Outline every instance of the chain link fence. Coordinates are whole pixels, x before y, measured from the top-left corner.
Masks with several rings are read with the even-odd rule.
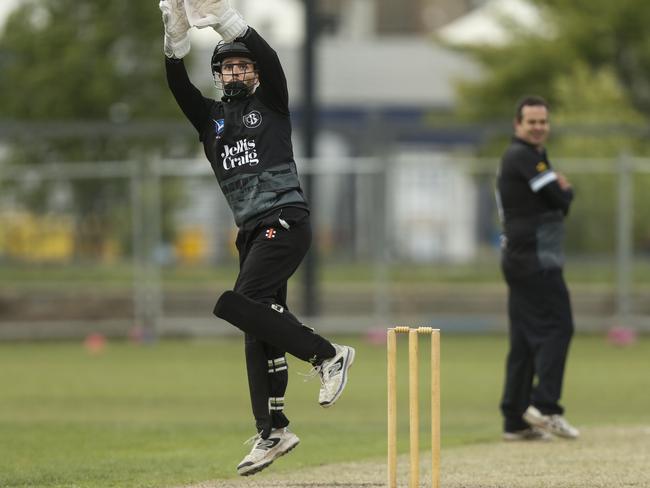
[[[208,164],[202,159],[165,159],[0,166],[0,338],[13,339],[80,337],[94,331],[121,337],[151,338],[163,335],[200,335],[232,333],[233,328],[210,315],[216,298],[234,283],[238,267],[234,239],[236,232],[229,210]],[[496,160],[465,158],[434,152],[409,152],[373,158],[325,158],[297,163],[301,176],[312,175],[315,190],[311,202],[315,234],[313,249],[317,251],[319,316],[304,318],[300,271],[290,284],[289,305],[306,323],[328,332],[369,332],[395,323],[431,325],[451,330],[504,330],[507,324],[504,286],[499,269],[499,226],[493,195]],[[567,274],[579,330],[602,330],[617,324],[648,329],[650,281],[650,229],[646,229],[650,160],[622,156],[619,160],[555,160],[573,182],[578,196],[567,222]]]

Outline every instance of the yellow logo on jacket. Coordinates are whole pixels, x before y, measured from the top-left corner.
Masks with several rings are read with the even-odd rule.
[[[536,166],[537,171],[541,173],[542,172],[546,171],[548,168],[546,162],[541,161],[543,162],[539,162]]]

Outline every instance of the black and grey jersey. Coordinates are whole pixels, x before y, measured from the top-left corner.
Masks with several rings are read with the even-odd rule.
[[[198,133],[215,175],[233,213],[236,224],[240,227],[245,226],[276,209],[288,206],[298,207],[308,210],[308,205],[300,186],[293,154],[286,79],[277,54],[255,30],[249,27],[245,35],[236,40],[243,42],[253,54],[260,74],[260,84],[252,95],[243,99],[223,99],[219,101],[204,97],[188,78],[183,62],[167,58],[166,65],[168,84],[179,105]]]
[[[502,252],[502,264],[505,272],[514,275],[522,275],[534,273],[542,269],[562,268],[564,261],[563,249],[564,227],[564,219],[568,212],[574,193],[570,190],[562,190],[557,182],[558,178],[550,162],[544,149],[539,149],[518,138],[513,138],[512,142],[504,154],[498,171],[496,196],[503,227]]]

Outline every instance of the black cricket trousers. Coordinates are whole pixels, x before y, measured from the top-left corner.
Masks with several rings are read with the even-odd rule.
[[[559,403],[568,351],[574,328],[569,294],[561,269],[551,269],[520,277],[505,275],[508,287],[509,339],[510,347],[506,365],[506,378],[501,408],[504,418],[504,429],[510,432],[523,429],[528,426],[522,418],[523,413],[529,405],[533,405],[546,415],[562,414],[564,410]]]
[[[294,273],[309,249],[312,237],[308,211],[293,207],[286,207],[276,211],[262,219],[251,229],[240,229],[235,243],[239,253],[240,272],[233,290],[259,303],[282,305],[287,313],[287,281]],[[267,437],[271,428],[285,427],[289,422],[284,413],[284,396],[288,381],[288,373],[285,351],[259,340],[251,334],[245,334],[245,352],[251,405],[258,432],[263,432],[263,437]]]

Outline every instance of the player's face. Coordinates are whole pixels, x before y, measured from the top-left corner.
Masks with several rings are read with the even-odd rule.
[[[530,144],[537,146],[541,146],[546,142],[550,130],[550,126],[548,116],[548,111],[545,106],[524,106],[522,109],[522,117],[521,121],[515,120],[515,135],[519,138]]]
[[[255,70],[255,66],[251,59],[243,57],[231,57],[224,60],[221,65],[221,70],[220,77],[223,84],[226,84],[238,81],[244,82],[246,85],[251,86],[257,82],[258,76]]]

